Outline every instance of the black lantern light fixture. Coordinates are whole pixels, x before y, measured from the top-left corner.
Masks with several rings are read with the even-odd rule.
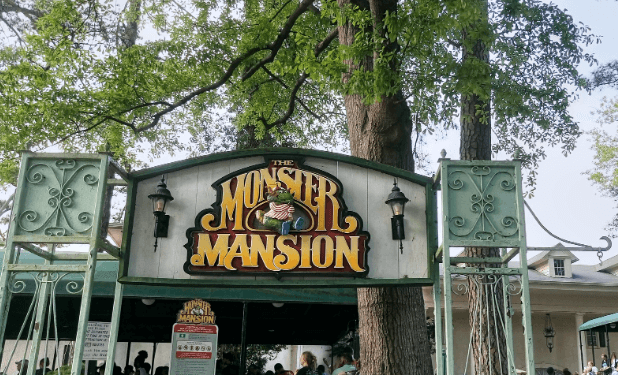
[[[544,335],[546,340],[546,344],[551,354],[554,345],[553,344],[553,339],[555,336],[555,331],[552,324],[551,317],[549,313],[546,314],[546,319],[544,331]]]
[[[174,199],[167,187],[165,181],[164,176],[162,176],[161,180],[158,184],[154,193],[147,197],[151,199],[153,206],[153,213],[155,217],[155,222],[154,235],[156,239],[155,241],[154,250],[156,252],[159,237],[167,237],[168,233],[169,219],[169,215],[164,214],[167,203]]]
[[[403,254],[403,247],[402,240],[405,239],[404,224],[403,220],[405,204],[410,200],[402,193],[397,185],[397,181],[395,178],[392,190],[385,203],[389,205],[391,208],[393,215],[391,219],[392,237],[395,240],[399,240],[400,250]]]

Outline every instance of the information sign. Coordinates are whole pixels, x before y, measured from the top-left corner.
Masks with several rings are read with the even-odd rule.
[[[214,375],[216,368],[218,333],[218,327],[215,325],[208,325],[175,323],[173,327],[172,344],[172,353],[170,375]]]
[[[103,322],[89,321],[88,323],[86,337],[84,345],[83,360],[105,360],[107,356],[109,342],[111,322]]]

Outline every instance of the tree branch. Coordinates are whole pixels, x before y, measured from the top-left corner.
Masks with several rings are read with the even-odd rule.
[[[258,118],[264,125],[267,130],[268,130],[276,126],[285,124],[292,115],[294,111],[295,107],[296,98],[296,94],[306,80],[309,74],[303,73],[296,83],[290,95],[290,99],[288,104],[288,108],[285,114],[281,117],[275,121],[269,124],[263,116]]]
[[[271,43],[268,47],[271,51],[271,53],[247,71],[241,78],[242,82],[251,77],[257,71],[266,64],[273,61],[283,43],[288,36],[297,19],[302,15],[313,2],[315,0],[303,0],[294,12],[290,16],[278,35],[275,41]]]
[[[312,111],[298,98],[297,93],[306,80],[310,76],[306,73],[303,73],[299,78],[291,92],[287,110],[285,114],[274,122],[269,124],[263,116],[258,118],[263,124],[268,131],[275,126],[284,124],[292,115],[295,109],[295,102],[298,101],[304,109],[316,118],[320,119],[322,118]],[[330,44],[338,35],[338,28],[334,28],[327,36],[326,38],[319,43],[314,49],[314,53],[316,57],[327,48]],[[288,88],[286,84],[267,69],[264,67],[262,68],[274,79],[282,84],[286,88]]]
[[[158,125],[161,118],[179,107],[184,105],[197,96],[216,89],[226,83],[240,64],[248,58],[258,52],[266,50],[271,50],[270,54],[252,67],[240,78],[244,81],[252,76],[258,70],[267,63],[272,61],[288,36],[297,19],[304,13],[314,0],[303,0],[294,12],[290,16],[274,42],[265,47],[255,47],[242,54],[231,62],[226,71],[218,81],[208,86],[197,89],[182,98],[167,108],[153,115],[152,120],[149,124],[139,128],[131,126],[135,133],[146,131]],[[116,119],[111,118],[109,119],[121,123],[125,123]]]

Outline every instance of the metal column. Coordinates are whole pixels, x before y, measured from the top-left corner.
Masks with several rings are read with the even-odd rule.
[[[112,315],[107,357],[106,362],[105,375],[113,375],[113,365],[115,362],[116,347],[119,327],[120,323],[122,300],[123,298],[124,284],[116,282]]]

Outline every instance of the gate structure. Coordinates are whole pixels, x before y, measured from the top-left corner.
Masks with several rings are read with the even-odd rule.
[[[23,152],[22,159],[0,279],[0,358],[4,354],[5,332],[12,296],[33,289],[33,295],[14,347],[10,349],[8,365],[12,362],[17,344],[21,339],[26,341],[26,353],[21,360],[27,359],[29,363],[27,374],[34,375],[40,358],[45,358],[50,336],[55,342],[55,351],[59,350],[56,319],[56,291],[62,287],[72,294],[82,293],[82,297],[71,374],[81,374],[83,352],[95,271],[97,261],[120,259],[120,249],[112,245],[106,240],[111,190],[115,185],[126,185],[127,174],[105,154],[39,154]],[[115,338],[118,327],[123,288],[121,284],[116,283],[116,287],[111,336]],[[58,244],[86,244],[90,247],[86,254],[67,254],[55,249]],[[28,251],[44,260],[42,264],[27,264],[20,261],[20,251]],[[115,346],[109,346],[108,359],[113,358]],[[107,366],[106,374],[111,374],[114,366]],[[41,342],[45,342],[45,353],[41,354]],[[0,370],[6,373],[6,368]]]
[[[442,219],[443,243],[436,253],[436,260],[442,259],[444,270],[443,284],[445,313],[444,320],[444,334],[446,361],[437,360],[438,374],[455,374],[455,357],[453,333],[453,294],[466,294],[473,290],[481,297],[469,306],[472,321],[470,343],[465,366],[467,367],[475,332],[484,337],[473,344],[492,346],[480,349],[484,353],[495,353],[485,358],[491,368],[508,368],[508,375],[516,374],[514,352],[512,321],[514,313],[510,301],[512,295],[520,295],[525,347],[525,369],[528,374],[535,373],[526,246],[524,215],[524,203],[522,194],[521,165],[520,161],[452,161],[448,159],[442,159],[436,182],[441,184],[443,211]],[[437,279],[434,288],[434,296],[436,316],[436,352],[442,353],[441,300],[440,283]],[[479,256],[473,255],[453,256],[452,249],[465,247],[484,248],[501,248],[501,254],[494,256]],[[488,339],[490,334],[496,337],[503,335],[506,343],[505,349]],[[519,265],[510,267],[509,262],[519,254]],[[504,361],[505,363],[492,363],[492,361]],[[475,373],[467,368],[465,373]]]

